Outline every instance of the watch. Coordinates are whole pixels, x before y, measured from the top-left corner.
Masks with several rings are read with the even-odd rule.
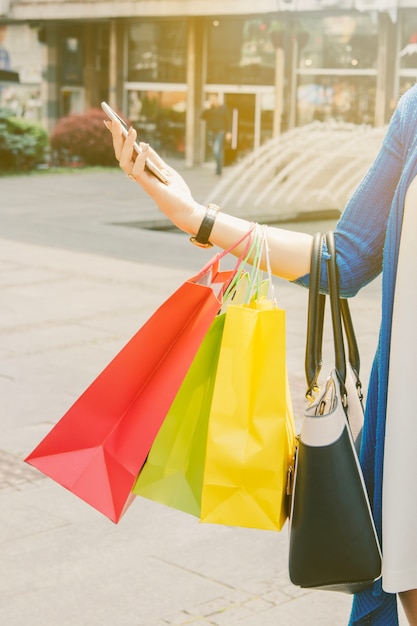
[[[210,243],[209,239],[215,220],[220,209],[218,206],[210,202],[207,206],[207,210],[199,229],[195,236],[190,237],[190,241],[195,245],[200,247],[207,248],[212,247],[213,244]]]

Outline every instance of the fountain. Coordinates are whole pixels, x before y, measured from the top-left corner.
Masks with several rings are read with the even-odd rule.
[[[211,192],[209,201],[217,203],[230,213],[250,219],[271,223],[301,218],[311,219],[315,216],[335,216],[341,213],[349,197],[366,172],[380,148],[386,128],[335,122],[315,122],[289,131],[269,141],[245,157],[235,165],[226,169],[222,179]]]

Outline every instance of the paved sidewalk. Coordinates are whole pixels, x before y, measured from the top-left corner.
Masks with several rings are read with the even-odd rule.
[[[2,297],[0,316],[0,376],[1,414],[0,469],[0,623],[9,626],[156,626],[188,624],[219,626],[330,626],[347,624],[351,599],[341,594],[298,590],[290,584],[287,572],[288,529],[276,533],[199,524],[194,518],[138,497],[117,526],[54,482],[22,462],[26,456],[161,302],[203,262],[196,249],[185,244],[183,235],[116,226],[116,222],[129,222],[155,215],[153,205],[137,195],[137,189],[116,172],[109,177],[90,175],[0,178],[2,201],[0,208],[0,282]],[[306,292],[292,284],[276,281],[281,305],[288,310],[288,367],[298,416],[302,408]],[[353,310],[362,340],[364,372],[369,371],[378,325],[378,285],[368,288],[354,304]],[[211,171],[185,173],[203,196],[210,186]]]

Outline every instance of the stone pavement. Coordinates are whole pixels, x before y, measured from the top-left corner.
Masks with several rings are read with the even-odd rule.
[[[2,296],[0,314],[0,395],[1,399],[0,478],[0,623],[9,626],[161,626],[165,625],[258,626],[332,626],[347,623],[351,599],[341,594],[300,590],[290,584],[287,572],[287,527],[280,533],[199,524],[195,518],[137,497],[117,526],[73,495],[23,462],[26,456],[161,302],[186,278],[203,265],[206,253],[188,245],[185,234],[130,228],[131,222],[155,220],[155,208],[118,170],[108,173],[0,178],[0,283]],[[279,300],[287,310],[289,374],[297,416],[302,409],[306,292],[293,285],[277,280]],[[379,284],[374,284],[355,299],[352,309],[361,339],[364,379],[369,371],[378,328]],[[184,172],[196,194],[204,198],[213,182],[210,168]],[[321,224],[305,224],[312,230],[321,228]]]

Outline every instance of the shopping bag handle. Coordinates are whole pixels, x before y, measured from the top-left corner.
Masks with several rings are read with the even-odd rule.
[[[242,262],[246,257],[251,245],[253,232],[255,228],[255,224],[251,223],[248,231],[228,248],[219,252],[206,263],[193,280],[197,281],[211,272],[211,282],[216,283],[225,283],[221,291],[223,293],[235,276]],[[237,259],[234,269],[221,271],[219,269],[221,259],[231,252],[245,240],[245,246],[241,254]]]

